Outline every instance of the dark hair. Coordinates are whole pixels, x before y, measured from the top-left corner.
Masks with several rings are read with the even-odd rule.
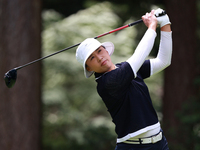
[[[85,67],[87,71],[87,69],[88,65],[85,63]]]

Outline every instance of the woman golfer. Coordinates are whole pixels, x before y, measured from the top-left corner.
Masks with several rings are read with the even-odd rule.
[[[168,150],[168,145],[166,139],[163,134],[157,115],[153,107],[149,92],[147,87],[143,80],[160,71],[169,66],[171,62],[172,46],[172,34],[168,15],[156,18],[154,14],[159,13],[162,9],[153,10],[142,17],[144,23],[148,28],[132,56],[124,62],[116,64],[113,64],[110,57],[114,50],[114,45],[110,42],[101,43],[95,39],[89,38],[82,42],[77,49],[76,54],[77,59],[83,66],[85,75],[88,79],[95,72],[98,93],[104,102],[111,116],[116,127],[117,139],[117,144],[115,150]],[[156,58],[148,60],[145,60],[152,49],[156,36],[156,28],[158,23],[160,25],[161,35],[159,50]]]

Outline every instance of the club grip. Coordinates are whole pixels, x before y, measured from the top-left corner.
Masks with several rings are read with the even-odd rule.
[[[159,17],[166,15],[167,14],[165,10],[163,10],[162,13],[161,12],[158,16],[156,15],[154,16]]]
[[[140,23],[144,21],[141,19],[139,20],[138,20],[132,23],[128,24],[129,28],[130,27],[132,26]],[[154,16],[159,17],[166,15],[166,11],[164,10],[163,9],[162,14],[161,12],[158,16],[156,15]]]

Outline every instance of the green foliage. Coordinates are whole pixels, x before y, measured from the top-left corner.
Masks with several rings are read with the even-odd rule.
[[[46,150],[78,149],[85,150],[93,149],[100,150],[107,150],[114,149],[116,140],[116,136],[114,130],[114,126],[103,102],[96,92],[96,84],[93,77],[90,79],[85,79],[82,66],[76,61],[75,54],[76,47],[67,51],[52,57],[44,61],[43,68],[43,101],[44,105],[43,116],[43,149]],[[112,11],[112,4],[105,2],[93,6],[87,9],[78,12],[66,18],[64,18],[58,13],[54,11],[43,11],[43,22],[44,30],[42,34],[43,40],[43,55],[47,55],[61,49],[82,42],[85,38],[94,37],[100,34],[107,32],[116,28],[122,23],[121,19]],[[127,58],[131,56],[136,45],[134,41],[137,34],[135,27],[130,27],[130,28],[119,31],[98,39],[100,42],[111,41],[115,44],[115,51],[112,57],[113,62],[115,63],[127,60]],[[148,79],[147,83],[153,87],[153,85],[157,86],[156,91],[151,91],[156,103],[159,99],[155,96],[161,96],[161,92],[157,93],[157,92],[161,87],[159,79],[156,83],[154,83]],[[123,24],[127,24],[134,21],[130,19]],[[162,74],[158,74],[155,78],[160,78]]]

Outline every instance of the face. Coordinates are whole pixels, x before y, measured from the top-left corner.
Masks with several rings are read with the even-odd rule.
[[[92,53],[89,57],[86,62],[86,69],[89,71],[93,71],[97,73],[103,73],[113,70],[115,67],[111,60],[111,59],[107,50],[102,46],[99,47],[99,48]]]

